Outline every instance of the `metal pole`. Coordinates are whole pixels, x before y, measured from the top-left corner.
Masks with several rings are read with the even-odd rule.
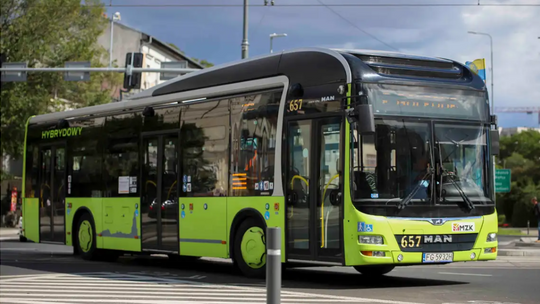
[[[270,40],[270,53],[273,53],[273,47],[272,46],[273,38],[271,35]]]
[[[280,304],[281,274],[281,232],[279,227],[268,227],[266,235],[267,245],[267,263],[266,268],[267,300],[267,304]]]
[[[99,67],[80,67],[58,68],[27,68],[0,68],[0,72],[113,72],[126,73],[130,71],[135,72],[142,72],[171,73],[177,72],[180,73],[187,73],[199,71],[202,69],[180,68],[121,68]]]
[[[244,4],[243,7],[244,11],[243,24],[243,38],[241,46],[242,46],[242,59],[244,59],[248,57],[248,50],[249,46],[248,39],[248,0],[244,0]]]
[[[491,104],[492,110],[491,108],[492,115],[494,112],[494,81],[493,72],[494,68],[493,63],[493,46],[492,39],[491,35],[487,34],[486,34],[490,39],[491,58],[491,92],[492,90],[491,100],[492,100]]]
[[[110,48],[109,52],[110,54],[110,58],[109,67],[112,67],[112,60],[113,42],[113,38],[114,20],[114,14],[111,18],[111,27],[110,36],[111,34],[110,41]]]

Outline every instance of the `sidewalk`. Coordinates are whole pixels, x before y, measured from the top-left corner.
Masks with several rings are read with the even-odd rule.
[[[501,244],[499,248],[498,256],[529,256],[540,257],[540,244],[535,241],[539,238],[535,237],[526,236],[528,237],[521,237],[519,240],[508,243],[504,245]],[[537,236],[537,230],[536,233]]]
[[[0,229],[0,241],[6,240],[10,240],[19,239],[19,230],[18,228],[14,228],[2,227]]]

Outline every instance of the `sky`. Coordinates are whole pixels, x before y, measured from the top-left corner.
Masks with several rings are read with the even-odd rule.
[[[385,50],[452,59],[462,63],[485,57],[487,68],[487,83],[491,94],[490,40],[488,36],[468,34],[469,31],[488,33],[493,37],[493,75],[495,107],[540,107],[540,0],[479,0],[462,0],[274,0],[275,6],[264,6],[264,0],[250,0],[248,19],[249,57],[270,53],[270,33],[286,33],[287,37],[274,39],[274,52],[303,47],[350,48]],[[178,46],[189,56],[207,60],[217,65],[241,59],[241,46],[243,30],[243,0],[104,0],[109,16],[116,12],[121,12],[121,23]],[[538,114],[514,113],[496,113],[499,117],[499,125],[503,127],[540,127]],[[357,4],[357,6],[337,6],[337,4]],[[370,6],[366,4],[379,4],[379,6]],[[196,5],[215,5],[203,7]],[[215,6],[219,4],[232,6]]]

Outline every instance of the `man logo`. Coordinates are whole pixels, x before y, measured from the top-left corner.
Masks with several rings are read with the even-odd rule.
[[[427,235],[425,236],[424,237],[424,242],[425,244],[440,243],[451,243],[452,241],[452,236],[450,235]]]
[[[443,219],[432,219],[433,226],[434,225],[442,225],[444,223]]]

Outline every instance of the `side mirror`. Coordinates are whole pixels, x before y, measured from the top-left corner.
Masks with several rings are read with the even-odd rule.
[[[491,147],[490,145],[491,151],[491,155],[499,155],[500,151],[499,137],[499,133],[498,130],[490,130],[490,137]]]
[[[296,83],[294,84],[293,84],[289,87],[288,96],[291,99],[297,99],[302,98],[304,94],[304,90],[301,84],[300,83]]]
[[[371,104],[364,104],[362,105],[358,105],[356,106],[357,112],[357,118],[358,128],[359,132],[363,134],[370,133],[375,133],[375,125],[373,108]]]

